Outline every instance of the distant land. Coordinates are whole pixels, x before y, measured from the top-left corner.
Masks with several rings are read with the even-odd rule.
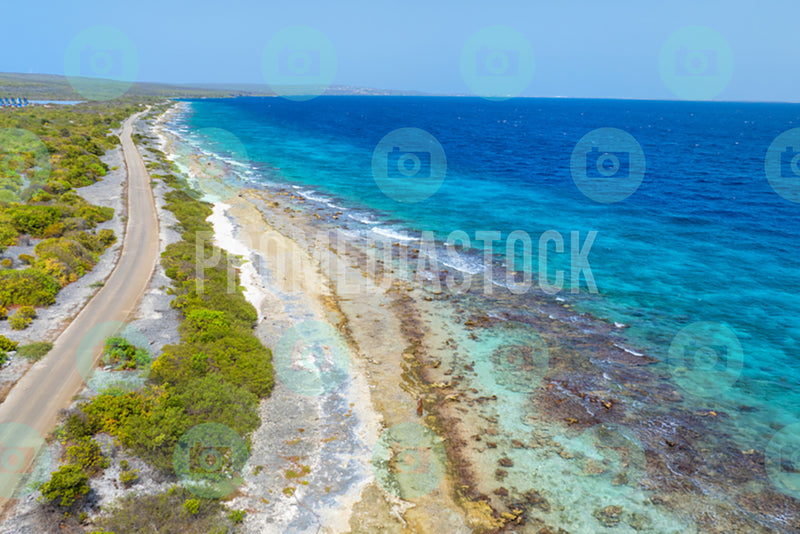
[[[238,83],[208,83],[174,84],[135,82],[125,94],[134,97],[201,98],[211,98],[245,96],[277,96],[268,84]],[[31,100],[84,100],[82,96],[74,90],[65,76],[45,74],[0,73],[0,97],[25,97]],[[361,87],[333,85],[326,90],[325,94],[332,95],[395,95],[399,96],[426,95],[422,92],[389,90]],[[101,84],[116,85],[124,82],[97,79],[96,83]]]

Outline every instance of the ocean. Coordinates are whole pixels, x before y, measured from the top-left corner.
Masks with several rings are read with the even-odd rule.
[[[663,419],[676,413],[709,415],[697,426],[720,439],[693,445],[708,465],[733,464],[747,472],[745,461],[754,456],[768,476],[755,476],[749,492],[767,491],[789,497],[796,514],[800,488],[800,453],[800,424],[800,253],[800,177],[792,146],[772,145],[778,136],[800,126],[800,105],[785,104],[524,98],[493,102],[476,97],[321,97],[300,103],[276,97],[192,100],[170,126],[193,150],[224,159],[236,173],[228,178],[238,186],[293,189],[309,203],[337,213],[339,224],[353,235],[391,241],[435,239],[436,261],[447,268],[482,276],[489,282],[473,288],[469,300],[474,309],[501,317],[496,296],[519,280],[532,281],[517,301],[569,307],[573,314],[564,323],[571,339],[580,340],[583,330],[592,342],[576,350],[592,360],[596,347],[611,345],[641,363],[664,391],[675,392],[677,405],[634,393],[636,384],[625,386],[626,412],[613,420],[626,426],[648,454]],[[499,339],[522,335],[513,328],[493,322],[473,353],[477,370],[490,365]],[[735,476],[714,471],[679,473],[719,500],[738,501],[745,490],[709,489],[708,478]],[[540,457],[536,468],[547,481],[578,478],[555,465],[549,471]],[[520,415],[537,403],[510,405],[508,435],[519,430]],[[597,480],[588,492],[615,494],[614,480]],[[523,323],[542,309],[534,304],[515,307]],[[765,511],[764,525],[783,529],[775,511]],[[767,176],[772,172],[785,173],[781,188]],[[553,365],[551,380],[564,380],[564,370]],[[500,380],[485,380],[488,391],[503,387]],[[768,161],[770,153],[783,163],[777,172]],[[641,468],[653,458],[643,453]]]

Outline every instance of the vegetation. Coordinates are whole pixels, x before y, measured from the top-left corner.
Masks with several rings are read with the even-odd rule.
[[[131,532],[153,534],[224,534],[231,531],[234,521],[224,515],[225,509],[219,501],[195,497],[183,488],[173,487],[165,492],[154,495],[140,495],[129,494],[121,498],[105,517],[99,518],[98,525],[106,532],[126,533]]]
[[[63,507],[71,507],[75,501],[89,493],[90,489],[88,483],[89,475],[81,469],[80,465],[68,464],[60,467],[57,471],[53,473],[50,480],[42,484],[40,490],[44,499],[53,504]]]
[[[106,340],[103,355],[103,364],[109,366],[116,370],[127,370],[140,369],[145,367],[151,362],[151,354],[145,349],[140,347],[136,347],[123,337],[113,337]]]
[[[34,361],[38,361],[48,353],[52,348],[53,344],[49,342],[36,342],[20,346],[17,350],[18,356]]]
[[[17,350],[18,343],[9,339],[4,336],[0,335],[0,365],[3,365],[7,361],[8,357],[7,353],[11,351]]]
[[[174,451],[181,437],[193,427],[203,423],[224,424],[245,438],[260,424],[257,402],[271,392],[274,380],[270,351],[263,347],[253,332],[257,319],[256,310],[246,301],[238,282],[233,291],[228,288],[228,262],[234,260],[199,236],[212,230],[206,219],[211,213],[210,205],[194,199],[192,193],[177,188],[166,195],[166,208],[174,213],[181,227],[182,240],[167,247],[161,262],[172,283],[173,307],[181,311],[183,318],[179,327],[180,343],[166,346],[152,364],[148,384],[142,390],[133,392],[105,391],[78,405],[67,418],[64,428],[64,440],[73,445],[85,443],[98,433],[108,433],[128,450],[165,473],[173,472]],[[244,512],[229,513],[216,501],[192,497],[183,489],[174,489],[158,496],[125,496],[100,524],[104,529],[116,532],[225,532],[244,519]],[[143,355],[122,338],[111,338],[106,341],[103,364],[122,369],[143,364]],[[208,257],[221,257],[220,265],[205,269],[197,279],[197,247]],[[119,482],[132,485],[138,477],[136,471],[123,468]],[[160,177],[171,187],[179,188],[182,184],[172,174]],[[168,170],[171,165],[158,153],[161,169]]]
[[[9,323],[12,330],[24,330],[31,324],[33,319],[25,315],[18,312],[8,319]]]
[[[4,159],[13,162],[0,167],[0,252],[24,239],[43,239],[35,246],[36,256],[20,253],[19,260],[26,268],[0,270],[0,305],[6,307],[15,305],[46,306],[53,303],[60,288],[76,280],[94,267],[101,253],[117,239],[111,230],[94,231],[98,224],[112,219],[113,209],[92,205],[77,194],[74,188],[89,185],[101,179],[109,169],[100,159],[105,151],[119,144],[118,138],[109,134],[112,128],[118,128],[125,117],[136,109],[132,104],[115,102],[85,104],[55,108],[31,107],[0,111],[0,138]],[[29,322],[20,317],[11,324],[16,328],[25,328]]]

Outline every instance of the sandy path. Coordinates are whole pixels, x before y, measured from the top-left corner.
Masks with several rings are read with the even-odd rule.
[[[4,446],[37,446],[33,442],[15,443],[20,437],[8,423],[20,423],[26,425],[45,437],[51,432],[57,421],[60,411],[70,405],[73,397],[85,384],[78,369],[76,358],[79,346],[90,331],[103,323],[130,320],[148,284],[159,256],[159,225],[149,176],[140,155],[131,138],[132,126],[143,112],[128,118],[123,125],[121,138],[128,174],[128,216],[125,239],[119,261],[103,287],[58,338],[49,354],[31,368],[17,384],[0,407],[0,443]],[[19,481],[19,477],[3,475],[0,479],[0,504],[5,512],[14,501],[5,497]],[[94,361],[99,358],[101,346],[97,345],[91,348]],[[25,472],[30,466],[25,464],[19,471]],[[32,463],[32,458],[26,457],[28,464]]]

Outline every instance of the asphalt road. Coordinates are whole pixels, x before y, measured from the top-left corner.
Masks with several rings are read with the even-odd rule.
[[[21,474],[32,470],[34,454],[41,452],[43,441],[57,424],[60,411],[70,405],[74,397],[85,385],[77,364],[79,352],[86,357],[86,369],[90,358],[96,363],[101,354],[103,336],[113,333],[115,322],[125,322],[131,319],[148,285],[159,257],[159,224],[149,176],[142,159],[131,138],[132,126],[141,113],[129,118],[124,122],[121,135],[122,146],[128,173],[128,215],[122,251],[116,266],[103,286],[55,341],[53,349],[21,378],[0,406],[0,510],[6,511],[13,489],[20,482]],[[35,465],[45,464],[41,453]]]

